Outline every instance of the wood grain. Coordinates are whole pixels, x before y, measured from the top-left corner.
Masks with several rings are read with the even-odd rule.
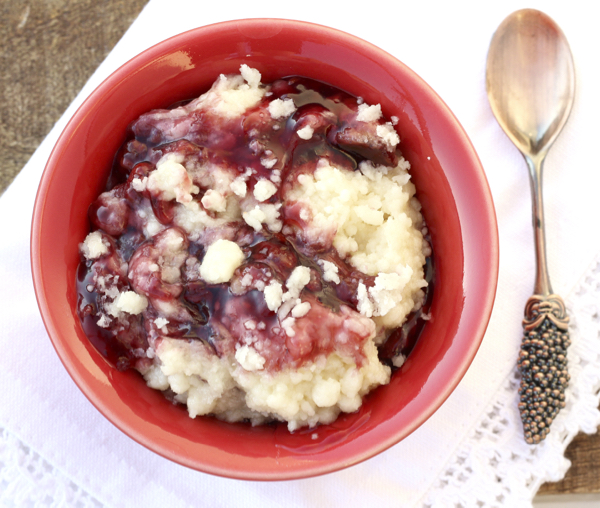
[[[565,477],[562,481],[554,483],[547,483],[543,485],[538,492],[540,495],[545,494],[577,493],[581,494],[585,493],[600,492],[600,435],[597,433],[593,435],[579,434],[572,442],[567,449],[565,455],[571,462],[572,464]]]
[[[0,152],[3,156],[0,168],[0,193],[8,186],[97,67],[111,50],[145,5],[148,0],[4,0],[0,6],[0,70],[0,88],[3,99],[0,103]],[[600,434],[591,436],[579,435],[568,448],[566,455],[573,463],[563,482],[544,484],[539,494],[600,492]]]
[[[94,71],[111,50],[145,5],[148,0],[4,0],[0,5],[0,70],[0,89],[2,99],[0,103],[0,151],[2,158],[0,173],[0,194],[5,189],[24,165]]]

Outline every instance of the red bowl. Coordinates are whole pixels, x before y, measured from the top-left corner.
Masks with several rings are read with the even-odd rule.
[[[333,29],[303,22],[271,19],[254,19],[221,23],[193,30],[164,41],[135,57],[106,79],[79,108],[58,140],[45,169],[36,199],[31,236],[31,258],[35,290],[43,320],[57,353],[76,384],[102,414],[131,438],[166,458],[201,471],[238,479],[277,480],[307,477],[335,471],[374,456],[408,436],[438,409],[466,372],[483,338],[494,300],[498,271],[498,234],[492,199],[480,161],[459,122],[435,92],[406,66],[382,50],[358,38]],[[399,117],[400,149],[412,165],[412,175],[431,235],[434,252],[435,278],[431,316],[410,356],[388,384],[367,396],[359,412],[340,416],[333,424],[320,426],[313,440],[314,429],[289,433],[285,425],[252,427],[245,424],[230,424],[209,418],[190,419],[184,409],[168,402],[161,393],[148,388],[137,372],[117,372],[94,348],[84,334],[76,312],[76,271],[79,261],[78,246],[89,230],[87,208],[103,189],[114,156],[124,140],[127,125],[144,112],[198,96],[208,88],[220,73],[237,73],[242,62],[261,71],[264,83],[290,75],[302,75],[332,84],[372,104],[380,103],[386,117]]]

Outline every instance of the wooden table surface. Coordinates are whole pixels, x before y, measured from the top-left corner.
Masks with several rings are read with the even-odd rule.
[[[0,88],[2,92],[0,104],[0,152],[3,156],[0,171],[0,194],[8,186],[80,90],[86,81],[111,50],[145,5],[148,0],[37,0],[24,2],[20,0],[4,0],[0,8],[1,21],[0,26],[0,70]],[[600,492],[600,434],[589,436],[581,434],[570,445],[566,454],[573,464],[563,481],[542,485],[539,494],[582,493]]]

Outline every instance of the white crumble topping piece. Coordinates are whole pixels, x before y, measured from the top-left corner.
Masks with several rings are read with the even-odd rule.
[[[271,281],[264,289],[264,295],[267,306],[271,311],[276,311],[281,305],[282,301],[283,291],[281,283],[275,280],[271,280]]]
[[[242,287],[249,287],[252,283],[253,279],[251,274],[250,273],[246,273],[242,278],[240,282],[241,282]]]
[[[271,154],[264,157],[261,157],[260,161],[261,165],[268,169],[272,169],[275,165],[277,162],[277,158],[275,157]]]
[[[256,371],[264,369],[265,358],[260,355],[254,348],[247,345],[238,348],[235,354],[235,357],[238,362],[245,370],[253,372]]]
[[[104,328],[106,328],[110,325],[111,321],[111,319],[107,316],[103,314],[102,314],[100,318],[97,322],[97,326]]]
[[[368,289],[361,280],[357,288],[357,298],[358,302],[357,307],[358,311],[363,315],[367,317],[373,317],[375,310],[375,306],[373,302],[369,297]]]
[[[131,184],[135,191],[140,192],[140,193],[145,191],[147,187],[148,177],[144,176],[146,177],[141,178],[141,179],[137,177],[132,179]]]
[[[276,169],[272,171],[270,176],[269,179],[275,184],[280,184],[281,182],[281,171]]]
[[[207,210],[217,212],[225,212],[227,208],[227,201],[225,197],[219,192],[213,189],[208,189],[204,195],[201,200],[203,207]]]
[[[370,106],[364,103],[358,105],[358,114],[356,118],[358,121],[367,122],[373,122],[378,120],[382,117],[382,113],[380,104]]]
[[[296,306],[292,309],[291,314],[293,318],[299,318],[305,316],[310,311],[311,307],[310,303],[308,302],[301,302],[303,303],[296,304]]]
[[[295,318],[291,317],[286,317],[288,318],[283,319],[281,323],[281,325],[284,331],[288,337],[293,337],[297,334],[296,333],[294,329],[295,322]]]
[[[97,259],[107,253],[109,250],[107,245],[103,239],[102,235],[98,230],[87,235],[84,241],[80,246],[82,252],[86,259],[90,260]]]
[[[135,315],[139,314],[145,310],[148,305],[148,301],[146,297],[138,294],[133,291],[124,291],[126,292],[121,292],[114,302],[114,305],[118,311],[124,312]]]
[[[278,232],[281,230],[282,224],[279,218],[279,212],[280,204],[258,204],[252,209],[242,213],[242,216],[245,222],[257,232],[262,229],[262,224],[266,224],[269,229],[274,232]]]
[[[340,279],[338,273],[338,267],[333,263],[322,259],[318,260],[318,264],[322,267],[323,271],[323,279],[328,282],[333,282],[339,285]]]
[[[157,327],[157,328],[161,329],[166,326],[170,322],[165,318],[161,317],[154,319],[154,323]]]
[[[257,232],[262,229],[262,224],[266,219],[266,215],[262,209],[256,204],[255,208],[245,212],[244,211],[242,215],[245,222]]]
[[[212,106],[213,111],[220,115],[230,118],[238,117],[251,108],[257,105],[263,97],[265,93],[265,89],[260,86],[260,72],[247,66],[240,67],[241,74],[228,76],[222,74],[207,93],[202,96],[198,102],[197,107],[203,107]]]
[[[271,181],[264,178],[261,178],[256,182],[253,193],[255,198],[260,202],[266,201],[271,197],[277,192],[277,188]]]
[[[181,164],[182,160],[181,157],[174,154],[166,154],[157,162],[155,170],[150,173],[147,180],[146,187],[152,193],[159,194],[165,201],[175,200],[180,203],[187,203],[191,202],[193,198],[192,194],[198,194],[199,188],[194,185],[185,167]]]
[[[405,355],[399,354],[392,359],[392,365],[393,363],[394,367],[399,368],[405,363],[406,359]]]
[[[394,149],[399,143],[400,139],[392,124],[391,123],[387,123],[382,125],[378,125],[376,128],[376,132],[379,137],[381,137],[386,144],[390,149]]]
[[[244,177],[236,177],[230,185],[232,192],[239,197],[244,198],[247,192],[247,185]]]
[[[307,140],[311,139],[314,133],[314,130],[310,125],[306,125],[306,126],[302,128],[297,131],[297,135],[302,139]]]
[[[291,116],[296,110],[296,107],[292,99],[286,98],[288,99],[276,99],[270,102],[268,108],[270,114],[272,118],[276,120]]]
[[[261,78],[261,73],[256,69],[250,67],[246,64],[242,64],[240,67],[240,71],[241,75],[251,88],[258,88],[260,84]]]
[[[379,273],[375,279],[375,285],[367,289],[364,283],[360,282],[357,290],[358,306],[359,312],[367,317],[380,316],[384,316],[397,305],[397,302],[402,300],[402,292],[412,275],[412,270],[409,266],[405,266],[401,273]]]
[[[218,239],[208,247],[201,264],[200,269],[200,275],[207,283],[214,284],[228,282],[231,278],[235,270],[241,265],[245,258],[244,254],[240,247],[234,242],[222,239]]]
[[[310,270],[308,267],[300,265],[300,266],[295,267],[286,282],[287,292],[283,295],[282,299],[284,302],[298,298],[302,290],[310,281]]]

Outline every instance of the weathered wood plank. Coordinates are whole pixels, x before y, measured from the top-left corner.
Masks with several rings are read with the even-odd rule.
[[[2,158],[0,169],[0,194],[7,187],[77,94],[90,76],[111,50],[145,5],[148,0],[36,0],[32,1],[6,0],[0,4],[0,87],[2,99],[0,103],[0,151]]]

